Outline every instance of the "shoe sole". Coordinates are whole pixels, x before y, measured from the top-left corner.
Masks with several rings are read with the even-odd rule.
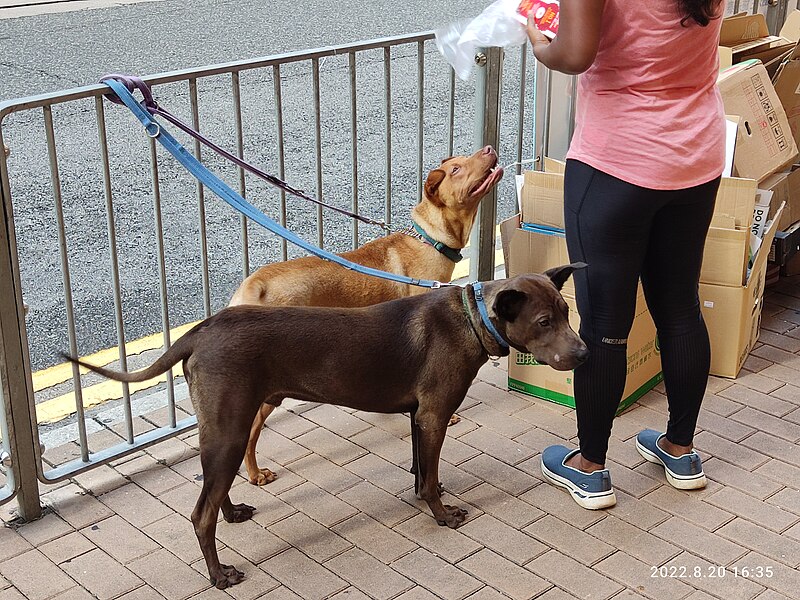
[[[636,443],[637,450],[642,457],[649,462],[659,465],[664,468],[666,478],[668,483],[674,488],[684,490],[701,489],[707,486],[707,479],[704,473],[690,476],[685,476],[679,475],[671,471],[661,459],[660,457],[642,445],[637,438]]]
[[[613,507],[616,503],[616,498],[614,490],[597,495],[575,489],[574,484],[552,472],[542,463],[540,468],[545,479],[552,484],[567,490],[575,502],[582,507],[589,510],[598,510]]]

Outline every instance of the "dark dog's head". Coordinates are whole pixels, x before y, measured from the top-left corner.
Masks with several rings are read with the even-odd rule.
[[[519,351],[532,354],[536,361],[561,371],[573,369],[584,361],[588,355],[587,347],[571,327],[568,320],[569,308],[560,293],[561,287],[575,269],[586,267],[582,262],[547,270],[544,274],[526,274],[495,283],[487,297],[488,303],[495,318],[498,328],[510,345]]]

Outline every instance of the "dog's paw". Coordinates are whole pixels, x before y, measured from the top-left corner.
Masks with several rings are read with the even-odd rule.
[[[218,589],[224,589],[237,584],[244,580],[245,576],[243,572],[239,571],[231,565],[224,565],[220,564],[220,574],[210,578],[212,584]]]
[[[444,505],[444,513],[443,518],[437,518],[437,523],[442,526],[447,526],[451,528],[456,528],[464,522],[467,516],[468,512],[460,508],[448,505]]]
[[[265,468],[259,470],[258,474],[254,477],[249,478],[249,482],[254,485],[263,486],[272,482],[277,479],[277,475],[269,469]]]
[[[458,415],[454,414],[453,414],[450,419],[448,425],[448,426],[452,426],[460,422],[462,420],[461,419]]]
[[[245,521],[251,519],[256,510],[255,507],[245,504],[234,504],[230,513],[231,514],[223,514],[224,521],[231,523],[240,523]]]

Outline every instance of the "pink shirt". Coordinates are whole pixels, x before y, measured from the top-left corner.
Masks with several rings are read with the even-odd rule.
[[[718,44],[721,19],[715,19],[705,28],[692,21],[681,27],[676,0],[606,0],[599,49],[595,62],[579,79],[576,113],[576,128],[567,157],[581,161],[599,170],[635,185],[652,189],[682,189],[705,183],[720,175],[723,169],[725,128],[723,106],[716,84],[718,69]]]

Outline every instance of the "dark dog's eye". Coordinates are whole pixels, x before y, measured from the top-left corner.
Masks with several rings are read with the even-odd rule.
[[[538,323],[541,327],[545,328],[550,326],[550,320],[547,318],[543,318],[538,321]]]

